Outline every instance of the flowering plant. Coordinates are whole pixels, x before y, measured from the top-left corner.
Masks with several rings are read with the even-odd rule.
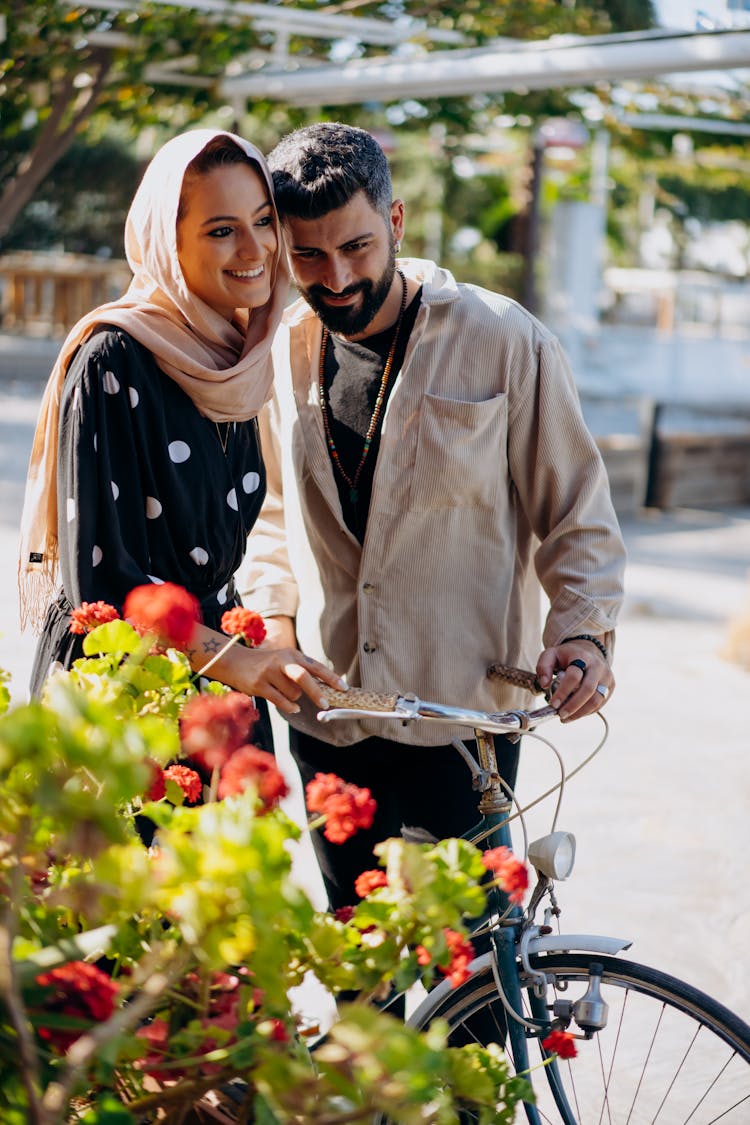
[[[420,1035],[368,1001],[432,978],[435,966],[455,983],[465,980],[472,952],[461,920],[482,910],[486,870],[478,850],[461,839],[423,845],[390,839],[377,847],[381,868],[359,877],[359,903],[335,915],[318,912],[292,878],[289,846],[302,832],[280,805],[288,787],[272,756],[251,745],[251,730],[257,715],[251,700],[212,681],[201,688],[179,646],[189,643],[193,610],[185,591],[160,587],[136,591],[128,598],[132,625],[102,603],[81,606],[72,620],[84,634],[84,657],[48,680],[43,699],[12,708],[0,673],[0,909],[0,1119],[7,1125],[118,1125],[216,1120],[254,1122],[365,1122],[378,1112],[404,1123],[458,1121],[456,1105],[471,1103],[482,1121],[509,1122],[526,1083],[509,1077],[500,1048],[448,1047],[442,1024]],[[311,828],[341,841],[373,820],[370,793],[320,773],[308,787]],[[288,991],[310,973],[335,994],[356,991],[317,1051],[289,1006]],[[229,631],[254,644],[263,640],[254,618],[236,615]],[[506,855],[494,857],[493,874],[511,862]]]

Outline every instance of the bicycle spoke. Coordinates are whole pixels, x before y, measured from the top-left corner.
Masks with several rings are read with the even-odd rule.
[[[713,1118],[707,1125],[715,1125],[715,1122],[722,1120],[730,1113],[734,1113],[734,1110],[747,1103],[750,1102],[750,1095],[749,1095],[740,1101],[731,1106],[718,1117]]]
[[[632,1114],[639,1094],[658,1033],[664,1013],[665,1007],[663,1003],[651,1038],[646,1056],[643,1063],[638,1081],[625,1125],[630,1125]]]
[[[604,1060],[602,1048],[601,1037],[596,1035],[596,1043],[599,1061],[599,1068],[602,1079],[602,1104],[600,1112],[598,1125],[602,1125],[603,1116],[606,1108],[609,1125],[612,1125],[612,1120],[607,1093],[608,1079],[605,1079],[605,1073]],[[611,1063],[610,1065],[610,1076],[611,1074]],[[615,1043],[615,1053],[616,1051],[616,1041]]]
[[[687,1125],[714,1088],[731,1063],[735,1055],[730,1055],[701,1098],[689,1116],[686,1120]],[[719,1120],[726,1115],[726,1112],[730,1112],[737,1106],[733,1106],[727,1111],[721,1114],[718,1118],[712,1120]],[[738,1104],[741,1104],[749,1099],[745,1098]],[[709,1121],[708,1125],[712,1125]]]
[[[701,1027],[697,1027],[688,1047],[687,1047],[663,1098],[652,1121],[655,1123],[668,1099],[670,1094],[674,1087],[688,1057],[699,1036],[702,1029]]]

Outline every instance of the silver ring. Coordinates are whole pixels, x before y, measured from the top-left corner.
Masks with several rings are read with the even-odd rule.
[[[600,684],[596,686],[596,690],[605,700],[609,694],[609,689],[605,684]]]

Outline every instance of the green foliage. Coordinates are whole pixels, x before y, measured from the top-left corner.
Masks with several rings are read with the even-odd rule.
[[[404,1122],[458,1122],[458,1104],[472,1104],[485,1122],[509,1122],[526,1083],[509,1077],[501,1050],[447,1047],[444,1026],[419,1034],[367,1003],[395,986],[402,990],[451,960],[445,928],[464,934],[463,919],[482,910],[484,868],[477,848],[459,839],[424,846],[391,839],[377,849],[388,881],[361,901],[347,922],[315,910],[291,876],[290,846],[301,832],[277,804],[263,801],[252,779],[240,795],[218,802],[206,784],[203,803],[190,808],[169,786],[163,799],[149,799],[156,766],[181,759],[180,714],[198,691],[183,654],[151,652],[152,641],[119,619],[94,628],[84,639],[85,657],[49,678],[43,699],[11,708],[0,719],[0,880],[4,941],[0,943],[0,1120],[64,1125],[75,1107],[75,1119],[93,1125],[124,1125],[188,1111],[206,1091],[234,1078],[243,1080],[249,1121],[365,1121],[378,1111]],[[290,1012],[287,992],[309,972],[335,993],[345,989],[360,994],[312,1056]],[[70,1000],[61,983],[51,988],[44,973],[80,974],[84,968],[97,975],[87,994],[111,995],[98,1013]],[[147,849],[137,830],[145,819],[155,828],[154,843]],[[415,952],[420,948],[431,955],[428,968]]]
[[[87,139],[76,140],[55,166],[54,174],[42,181],[34,197],[3,241],[4,251],[62,249],[69,253],[97,254],[119,258],[123,257],[123,236],[126,214],[140,177],[142,163],[134,155],[131,144],[119,136],[120,130],[112,125],[110,133],[98,137],[93,129]]]
[[[120,257],[123,196],[133,182],[135,144],[144,153],[179,130],[207,122],[241,129],[266,149],[291,128],[321,115],[373,126],[411,127],[417,121],[443,124],[449,137],[458,140],[497,112],[524,113],[528,119],[570,111],[568,95],[559,91],[414,101],[387,107],[318,107],[307,111],[259,100],[236,120],[236,108],[226,105],[218,85],[227,68],[252,51],[271,51],[276,35],[244,17],[216,16],[176,6],[142,3],[114,11],[97,10],[95,6],[74,7],[59,0],[36,0],[32,5],[6,0],[8,35],[0,47],[0,93],[3,105],[0,153],[0,233],[8,232],[7,248],[36,248],[63,243],[66,250],[92,252],[105,248]],[[381,0],[356,4],[356,15],[386,20],[408,15],[435,29],[461,32],[468,47],[481,45],[499,37],[538,39],[561,33],[592,34],[648,26],[653,16],[649,0],[590,0],[570,5],[554,0],[504,0],[491,5],[474,0]],[[341,43],[292,34],[287,48],[304,60],[335,58]],[[279,7],[320,11],[318,0],[288,0]],[[162,66],[180,60],[174,71],[190,75],[195,84],[186,86]],[[349,52],[363,57],[382,53],[381,46],[358,45]],[[51,182],[49,174],[75,142],[75,148]]]

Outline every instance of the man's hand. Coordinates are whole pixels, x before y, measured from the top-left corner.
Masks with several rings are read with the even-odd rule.
[[[549,688],[554,674],[558,672],[558,684],[550,699],[550,704],[557,709],[561,720],[568,721],[580,718],[600,710],[615,687],[615,681],[610,666],[595,645],[583,640],[576,640],[545,649],[540,656],[536,667],[537,677],[543,689]]]

